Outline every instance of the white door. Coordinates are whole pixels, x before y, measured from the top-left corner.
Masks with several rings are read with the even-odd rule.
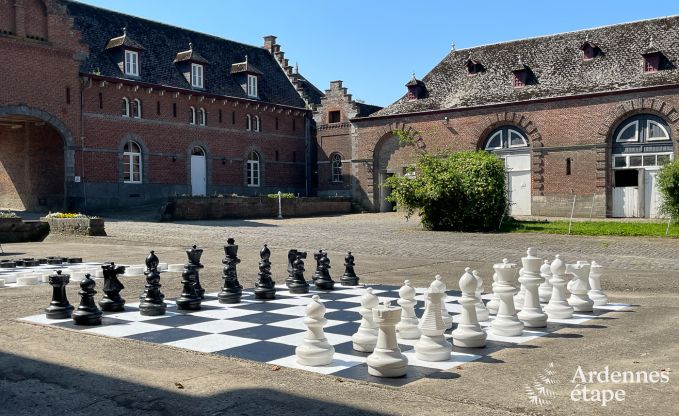
[[[645,170],[644,175],[645,205],[645,217],[650,218],[658,218],[659,216],[657,210],[659,203],[659,198],[660,198],[657,187],[657,182],[656,178],[657,172],[656,170]]]
[[[206,159],[204,155],[191,155],[191,176],[192,196],[206,196]]]
[[[531,158],[530,154],[523,154],[519,155],[508,155],[505,159],[505,167],[507,171],[510,211],[511,215],[531,215],[531,172],[530,170]]]
[[[639,217],[638,206],[638,200],[639,196],[638,187],[628,186],[630,187],[613,187],[613,210],[612,217],[624,218],[629,217]]]

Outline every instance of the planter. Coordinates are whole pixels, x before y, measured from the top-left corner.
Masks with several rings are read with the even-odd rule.
[[[50,228],[50,233],[56,234],[67,235],[98,236],[106,236],[105,227],[105,222],[103,218],[54,218],[42,217],[41,220],[47,222]]]

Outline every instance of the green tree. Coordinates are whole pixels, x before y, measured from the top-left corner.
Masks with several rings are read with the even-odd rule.
[[[659,212],[672,218],[675,222],[679,222],[679,161],[674,161],[663,166],[658,172],[657,177],[658,189],[662,197],[659,208]]]

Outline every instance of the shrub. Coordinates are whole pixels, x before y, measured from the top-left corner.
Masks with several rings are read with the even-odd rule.
[[[11,211],[0,211],[0,218],[18,218],[18,216],[17,214]]]
[[[658,189],[661,195],[661,199],[659,209],[660,213],[671,217],[674,221],[679,222],[679,161],[674,161],[663,166],[659,171],[656,178],[658,185]]]
[[[281,198],[284,199],[292,199],[296,198],[295,194],[293,193],[281,193]],[[267,194],[268,197],[278,199],[278,193],[270,193],[272,194]]]
[[[442,156],[421,155],[413,171],[416,175],[394,176],[387,180],[386,185],[392,188],[389,200],[404,208],[407,218],[418,210],[424,228],[434,230],[473,231],[487,231],[496,230],[507,207],[507,197],[505,189],[505,173],[503,163],[497,156],[484,152],[474,152],[468,151]]]

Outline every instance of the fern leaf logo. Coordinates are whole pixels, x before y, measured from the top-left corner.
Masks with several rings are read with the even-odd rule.
[[[550,363],[548,367],[541,372],[533,379],[531,384],[525,384],[525,391],[531,404],[537,406],[546,406],[551,404],[551,399],[556,398],[556,393],[548,386],[559,384],[554,364]]]

